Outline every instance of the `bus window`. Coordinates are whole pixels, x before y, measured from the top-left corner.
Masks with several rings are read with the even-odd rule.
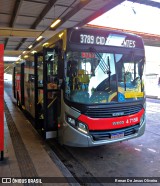
[[[41,87],[43,86],[43,62],[39,61],[38,62],[38,69],[37,67],[38,71],[38,86]]]
[[[116,90],[115,66],[114,58],[114,54],[110,53],[101,53],[97,55],[95,54],[97,53],[81,52],[68,52],[67,57],[67,73],[65,85],[65,89],[66,97],[70,100],[77,102],[84,103],[88,102],[89,103],[104,103],[112,101],[117,95]],[[109,96],[114,92],[114,96]]]
[[[133,55],[127,54],[116,54],[116,62],[117,68],[116,66],[118,77],[118,81],[119,93],[126,95],[130,95],[125,97],[127,98],[129,97],[128,101],[129,100],[134,99],[142,99],[140,98],[144,95],[139,92],[143,92],[143,74],[144,60],[142,56]],[[123,101],[127,101],[128,100],[124,98]],[[126,94],[124,93],[127,92]],[[135,93],[136,92],[138,93]]]

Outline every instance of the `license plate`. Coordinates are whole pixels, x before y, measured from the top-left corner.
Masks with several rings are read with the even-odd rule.
[[[116,139],[124,137],[124,133],[118,133],[114,134],[111,134],[111,139]]]

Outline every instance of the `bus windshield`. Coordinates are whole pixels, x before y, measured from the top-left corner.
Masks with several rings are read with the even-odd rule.
[[[65,88],[65,98],[70,101],[79,103],[88,104],[103,104],[114,102],[124,102],[126,101],[142,99],[144,95],[143,92],[144,88],[143,83],[144,56],[137,56],[134,54],[129,53],[127,54],[120,53],[118,54],[109,52],[104,53],[90,52],[72,52],[67,53],[66,65]]]

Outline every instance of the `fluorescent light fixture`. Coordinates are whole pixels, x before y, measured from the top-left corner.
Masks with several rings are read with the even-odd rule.
[[[59,22],[62,22],[60,21],[62,20],[58,19],[52,23],[50,27],[52,28],[56,26]]]
[[[27,52],[25,51],[23,51],[23,54]]]
[[[40,36],[35,40],[38,41],[41,39],[42,39],[43,36]]]
[[[31,52],[33,54],[38,52],[34,50]]]
[[[33,46],[34,45],[31,45],[27,48],[31,49]]]

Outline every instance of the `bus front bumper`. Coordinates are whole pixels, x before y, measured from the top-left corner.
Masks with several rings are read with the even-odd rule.
[[[142,136],[144,134],[145,128],[146,119],[144,119],[142,123],[138,127],[134,133],[127,133],[129,134],[122,137],[121,136],[117,138],[109,138],[109,137],[105,139],[105,137],[97,139],[91,134],[85,135],[87,134],[82,133],[69,125],[64,128],[63,133],[61,137],[62,137],[61,143],[68,146],[83,147],[90,147],[104,145],[111,143],[119,142],[123,141],[128,140]],[[124,129],[116,131],[112,131],[113,134],[119,133],[123,133],[121,132],[126,130]]]

